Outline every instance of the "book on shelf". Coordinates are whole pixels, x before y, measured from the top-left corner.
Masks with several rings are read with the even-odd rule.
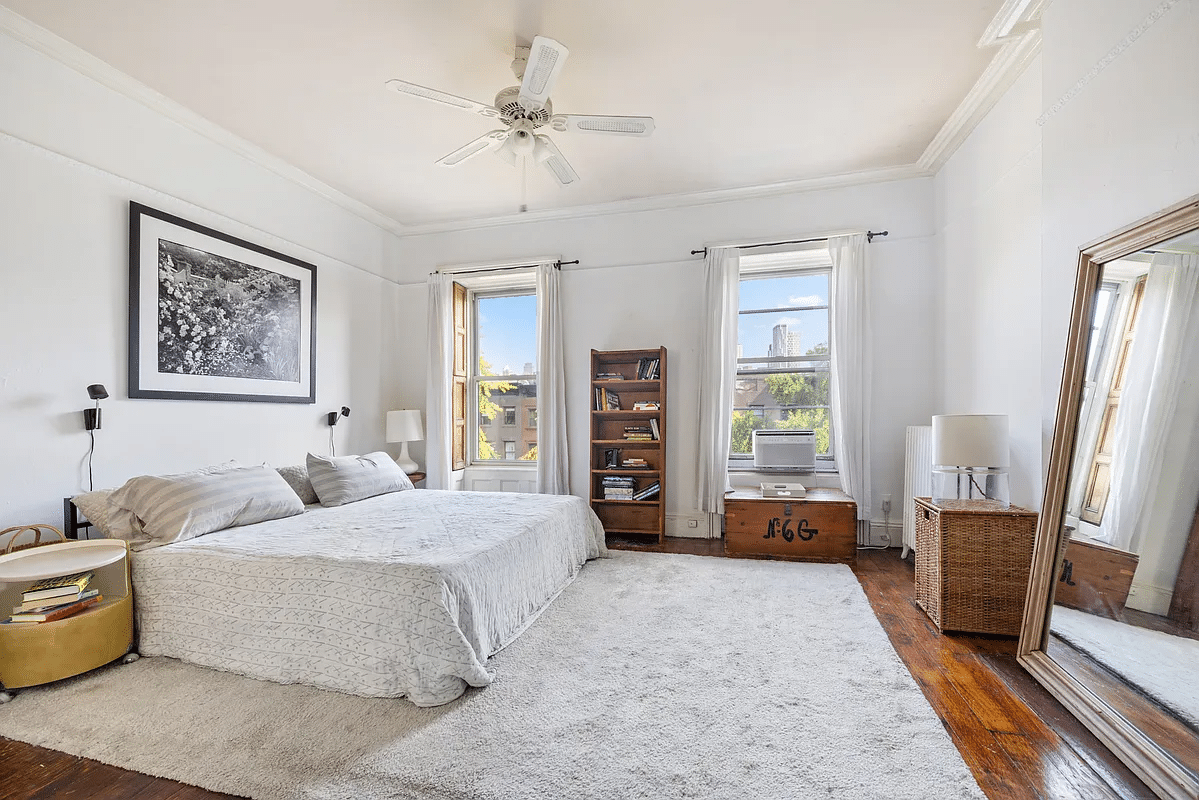
[[[651,411],[660,410],[660,403],[653,401],[638,401],[634,403],[633,410],[638,411]]]
[[[604,406],[605,410],[620,410],[621,408],[619,396],[616,392],[606,389],[604,389]]]
[[[653,499],[657,497],[660,491],[660,482],[655,480],[651,484],[633,494],[633,500],[644,500]]]
[[[620,466],[625,469],[649,469],[649,464],[645,459],[639,458],[625,458]]]
[[[657,419],[651,419],[650,422],[651,431],[653,439],[657,440],[660,439],[660,433]]]
[[[624,380],[623,374],[615,372],[601,372],[596,374],[595,380],[599,381],[614,380]]]
[[[628,441],[653,441],[653,437],[651,433],[625,433],[622,438]]]
[[[67,595],[69,596],[27,601],[13,608],[13,613],[40,612],[76,602],[95,596],[99,593],[98,589],[90,589],[77,595]]]
[[[604,469],[617,469],[620,463],[620,450],[616,448],[609,448],[604,450]]]
[[[91,597],[44,611],[38,612],[30,612],[14,613],[8,621],[12,623],[37,623],[54,621],[71,616],[99,603],[103,599],[101,595],[97,594]]]
[[[660,378],[660,359],[656,357],[639,358],[637,374],[639,380],[651,380]]]
[[[93,576],[93,572],[89,571],[40,580],[32,585],[23,592],[23,602],[40,600],[50,598],[73,596],[77,597],[85,591]]]

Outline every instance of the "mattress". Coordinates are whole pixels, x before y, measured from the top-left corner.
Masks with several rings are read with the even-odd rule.
[[[576,575],[585,561],[605,554],[603,527],[585,501],[574,496],[407,490],[334,508],[312,507],[297,516],[229,529],[131,555],[140,653],[161,655],[274,682],[307,684],[365,696],[406,697],[418,706],[440,705],[457,698],[470,686],[486,686],[494,679],[486,660],[518,636]]]

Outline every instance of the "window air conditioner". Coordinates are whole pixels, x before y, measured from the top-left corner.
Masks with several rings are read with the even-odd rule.
[[[778,430],[764,429],[753,431],[752,445],[755,469],[774,470],[813,470],[815,466],[815,436],[812,430]]]

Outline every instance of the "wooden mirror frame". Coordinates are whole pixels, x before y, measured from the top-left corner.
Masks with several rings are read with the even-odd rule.
[[[1199,194],[1081,248],[1056,418],[1036,537],[1024,618],[1017,650],[1017,661],[1159,795],[1168,798],[1193,798],[1199,796],[1199,777],[1176,762],[1149,737],[1113,709],[1046,653],[1059,558],[1063,549],[1062,523],[1074,452],[1095,295],[1105,263],[1136,253],[1199,227]]]

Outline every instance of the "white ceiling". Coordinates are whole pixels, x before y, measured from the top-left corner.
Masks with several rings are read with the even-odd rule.
[[[497,90],[517,83],[510,66],[516,42],[540,33],[564,43],[571,51],[551,96],[556,113],[649,115],[657,130],[647,139],[565,132],[551,135],[582,180],[563,188],[538,166],[529,165],[526,201],[532,214],[638,199],[754,187],[914,165],[982,73],[995,52],[977,45],[1003,0],[392,0],[0,0],[5,6],[193,112],[406,227],[512,215],[522,203],[522,171],[489,154],[452,168],[434,165],[437,159],[496,126],[494,120],[388,91],[384,82],[395,77],[491,104]]]

